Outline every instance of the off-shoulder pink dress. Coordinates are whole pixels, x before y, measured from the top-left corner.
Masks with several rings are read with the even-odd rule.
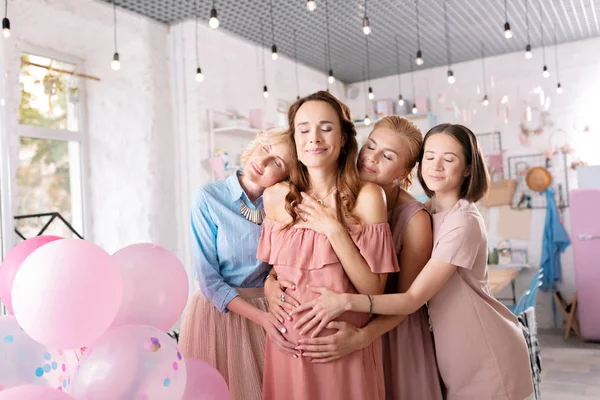
[[[385,400],[385,394],[381,344],[379,339],[365,348],[328,363],[316,364],[304,357],[294,358],[281,352],[267,337],[265,351],[265,361],[263,383],[263,400]],[[314,299],[319,295],[309,290],[307,286],[326,287],[337,292],[358,293],[346,274],[327,237],[310,229],[295,227],[283,229],[285,225],[267,218],[263,223],[263,230],[256,257],[273,265],[279,278],[293,282],[297,287],[291,294],[301,303]],[[349,233],[364,259],[375,273],[391,273],[399,270],[391,231],[387,223],[362,225],[362,233],[356,225],[348,227]],[[370,319],[367,313],[347,312],[336,318],[362,328]],[[299,331],[294,329],[294,321],[285,321],[288,341],[296,342],[300,338]],[[326,336],[336,332],[326,329],[318,336]],[[299,319],[301,314],[293,319]]]

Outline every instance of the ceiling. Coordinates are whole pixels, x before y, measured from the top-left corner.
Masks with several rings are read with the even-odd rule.
[[[544,23],[544,43],[554,44],[554,32],[558,43],[600,36],[600,0],[508,0],[508,17],[514,36],[508,41],[503,35],[505,16],[503,0],[450,0],[447,4],[449,20],[451,61],[455,63],[481,58],[482,41],[487,56],[524,50],[527,43],[526,6],[528,11],[530,41],[535,53],[542,43],[540,28],[542,15]],[[372,32],[368,37],[370,60],[369,74],[371,79],[396,74],[398,70],[396,51],[396,39],[400,49],[400,72],[408,72],[413,66],[420,69],[446,65],[447,59],[443,0],[419,0],[420,41],[425,63],[418,68],[413,61],[417,48],[415,0],[369,0],[366,5]],[[279,53],[294,59],[294,30],[297,30],[297,56],[300,63],[325,72],[328,68],[326,54],[327,29],[325,0],[316,0],[317,9],[312,12],[306,10],[306,0],[272,0],[275,42]],[[363,80],[367,63],[365,36],[362,31],[362,21],[364,14],[364,0],[328,0],[330,28],[331,64],[336,77],[347,83]],[[220,28],[253,42],[261,44],[261,18],[263,22],[264,44],[269,50],[274,41],[271,36],[270,0],[215,0],[220,22]],[[166,24],[173,24],[194,18],[195,0],[116,0],[118,6]],[[207,23],[213,2],[207,0],[197,0],[200,23]],[[113,0],[98,0],[111,4]]]

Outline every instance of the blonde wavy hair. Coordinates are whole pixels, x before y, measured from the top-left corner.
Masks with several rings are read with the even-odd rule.
[[[295,146],[290,136],[288,129],[278,128],[274,128],[272,129],[258,132],[255,138],[247,146],[240,156],[240,160],[242,169],[255,150],[258,146],[271,145],[287,142],[292,149],[295,158]],[[292,164],[287,166],[290,171],[296,166]]]
[[[405,167],[409,172],[405,179],[398,183],[401,188],[408,190],[412,184],[412,172],[419,159],[423,143],[423,135],[421,131],[415,123],[405,118],[395,115],[388,116],[376,122],[373,128],[373,131],[379,128],[385,128],[393,131],[400,135],[406,145],[406,150]]]

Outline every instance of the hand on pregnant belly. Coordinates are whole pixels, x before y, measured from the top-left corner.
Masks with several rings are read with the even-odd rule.
[[[274,314],[267,312],[262,312],[260,322],[270,340],[277,346],[280,351],[291,356],[298,356],[300,352],[296,350],[297,342],[290,341],[286,336],[288,332],[282,323],[278,321]]]
[[[291,312],[293,317],[299,314],[304,313],[300,318],[294,317],[293,323],[295,329],[299,329],[299,334],[304,335],[314,328],[310,336],[314,338],[326,327],[328,323],[338,317],[345,312],[344,305],[342,298],[342,294],[338,293],[326,288],[321,287],[317,288],[308,286],[309,290],[320,295],[316,298],[302,304]]]

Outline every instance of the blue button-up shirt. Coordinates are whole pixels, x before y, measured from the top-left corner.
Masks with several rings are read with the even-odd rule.
[[[252,204],[242,188],[235,173],[225,180],[207,184],[197,191],[191,214],[192,251],[194,275],[198,282],[202,293],[222,312],[227,312],[227,304],[238,295],[235,287],[247,288],[262,287],[270,266],[256,259],[257,249],[262,227],[249,221],[240,213],[240,205],[243,200],[249,208],[262,208],[262,196]]]

